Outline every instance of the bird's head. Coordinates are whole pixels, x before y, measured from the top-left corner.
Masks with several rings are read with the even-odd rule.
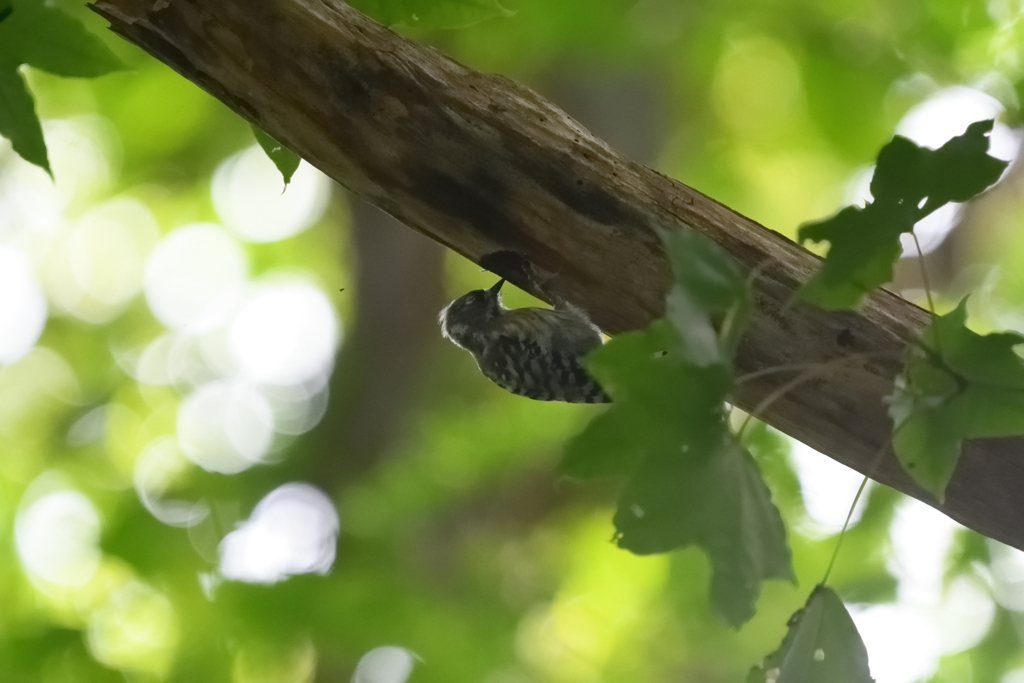
[[[500,303],[499,292],[505,280],[501,279],[491,288],[471,291],[453,301],[440,312],[439,319],[444,336],[460,347],[470,349],[473,345],[473,336],[482,333],[488,323],[501,315],[504,309]]]

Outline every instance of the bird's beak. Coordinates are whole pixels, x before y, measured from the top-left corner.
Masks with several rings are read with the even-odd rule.
[[[487,291],[496,296],[499,292],[506,280],[502,278],[493,286]]]

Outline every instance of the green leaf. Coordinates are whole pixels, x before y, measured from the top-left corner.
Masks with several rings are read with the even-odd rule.
[[[930,151],[919,147],[908,139],[901,136],[894,136],[892,140],[882,148],[878,155],[870,186],[871,195],[876,203],[887,204],[895,204],[905,200],[914,208],[927,193],[923,176],[923,170],[927,163],[926,154]]]
[[[16,0],[0,7],[0,115],[0,134],[9,139],[15,151],[25,159],[51,173],[40,123],[36,114],[32,98],[17,67],[25,64],[63,76],[98,76],[122,68],[120,60],[95,36],[87,31],[83,25],[59,9],[47,5],[41,0]]]
[[[282,175],[285,187],[287,187],[301,162],[301,158],[296,154],[258,127],[252,126],[255,137],[261,147],[277,168]]]
[[[12,11],[8,19],[0,24],[0,62],[16,65],[26,64],[61,76],[76,77],[96,77],[124,68],[122,63],[98,37],[90,32],[77,20],[58,8],[49,6],[41,0],[13,0]]]
[[[669,234],[666,240],[666,250],[675,275],[675,283],[666,298],[666,315],[678,334],[688,359],[698,365],[730,362],[749,317],[749,298],[745,279],[732,258],[710,239],[695,231],[678,231]],[[721,335],[715,328],[714,319],[720,320]]]
[[[888,411],[894,422],[893,448],[899,461],[914,480],[941,501],[957,464],[964,439],[1024,435],[1024,361],[1013,349],[1024,342],[1024,337],[1015,333],[977,334],[966,327],[966,302],[965,298],[953,312],[936,318],[922,334],[920,342],[912,347],[905,368],[897,378]]]
[[[904,212],[879,204],[869,204],[866,208],[847,207],[834,216],[821,222],[808,224],[800,228],[799,237],[801,241],[829,241],[831,245],[828,255],[821,267],[799,290],[800,297],[807,302],[827,310],[855,308],[869,292],[892,279],[893,267],[901,252],[899,234],[913,230],[913,218]]]
[[[930,169],[928,203],[940,206],[948,202],[964,202],[979,194],[999,179],[1009,162],[997,159],[988,155],[989,143],[988,135],[994,127],[994,120],[985,120],[972,123],[963,135],[951,139],[934,152],[934,162]]]
[[[997,181],[1008,163],[988,155],[988,133],[992,130],[993,120],[971,123],[965,133],[950,140],[937,150],[922,148],[898,135],[880,151],[871,184],[874,201],[863,208],[847,207],[829,219],[804,225],[798,231],[799,241],[830,242],[828,254],[821,268],[800,290],[800,298],[819,307],[832,310],[855,308],[869,292],[891,280],[894,264],[900,254],[900,234],[912,232],[914,224],[946,203],[966,201]]]
[[[49,163],[41,125],[35,111],[33,99],[23,78],[16,67],[0,64],[0,135],[10,140],[14,150],[26,160],[42,168],[52,175]]]
[[[948,202],[964,202],[980,193],[999,178],[1008,163],[988,155],[989,140],[987,136],[994,127],[993,119],[972,123],[962,135],[952,138],[937,150],[921,148],[905,138],[897,136],[880,152],[871,185],[872,196],[878,204],[901,204],[909,208],[919,207],[922,217]]]
[[[702,366],[692,363],[684,346],[668,321],[657,321],[646,331],[621,335],[594,352],[588,360],[588,368],[614,399],[612,405],[568,445],[562,471],[576,477],[628,476],[614,519],[617,545],[638,554],[660,553],[696,543],[709,555],[714,572],[710,594],[715,611],[728,623],[737,627],[751,617],[763,579],[793,577],[783,523],[754,461],[729,430],[724,402],[732,386],[731,366],[718,363]]]
[[[385,25],[402,25],[412,27],[440,29],[462,28],[491,18],[511,16],[515,13],[505,8],[496,0],[354,0],[349,4]]]
[[[700,434],[679,446],[652,454],[625,487],[614,518],[619,546],[637,554],[659,553],[694,544],[702,546],[712,564],[711,601],[715,611],[722,620],[738,628],[753,615],[762,580],[771,578],[795,580],[783,522],[753,458],[724,427]]]
[[[677,450],[691,432],[724,423],[724,400],[731,387],[731,370],[721,365],[702,368],[686,362],[679,351],[679,340],[667,322],[657,321],[648,330],[620,335],[596,350],[587,359],[588,370],[616,400],[608,410],[591,421],[586,430],[568,444],[562,470],[567,475],[580,478],[629,475],[639,465],[647,454],[666,447]]]
[[[760,667],[752,669],[747,679],[748,683],[873,683],[870,673],[866,648],[850,616],[842,602],[832,589],[819,585],[813,591],[804,607],[791,617],[788,632],[777,651],[771,654]]]

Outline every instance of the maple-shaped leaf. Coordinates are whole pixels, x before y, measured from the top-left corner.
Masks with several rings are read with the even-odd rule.
[[[870,673],[866,648],[850,616],[842,602],[832,589],[819,585],[812,592],[805,606],[790,618],[788,631],[778,650],[765,659],[762,665],[751,670],[746,683],[873,683]]]
[[[847,207],[829,219],[803,225],[798,232],[799,241],[830,242],[830,247],[821,269],[799,289],[803,300],[825,309],[855,308],[869,292],[891,280],[894,265],[901,253],[900,234],[912,232],[917,222],[947,203],[966,201],[986,189],[1000,177],[1008,163],[987,155],[993,120],[972,123],[963,134],[953,138],[936,150],[919,147],[906,138],[896,136],[880,151],[871,183],[872,201],[863,208]]]
[[[910,351],[905,367],[896,380],[893,394],[889,399],[889,412],[894,422],[893,448],[899,461],[914,480],[941,501],[957,464],[964,439],[1007,436],[1024,434],[1024,361],[1013,349],[1024,342],[1024,337],[1015,333],[978,334],[966,327],[966,297],[956,309],[945,315],[936,317]]]
[[[680,341],[671,326],[663,320],[658,320],[647,330],[620,335],[596,350],[587,359],[588,369],[614,399],[608,410],[592,419],[585,430],[567,445],[562,467],[564,474],[579,478],[589,478],[631,475],[648,454],[668,447],[677,451],[694,432],[707,429],[709,425],[724,425],[726,397],[732,386],[731,369],[721,365],[701,367],[686,361],[680,349]]]
[[[617,545],[637,554],[659,553],[691,545],[698,545],[707,553],[713,572],[710,590],[712,608],[725,623],[738,627],[753,616],[762,581],[769,579],[795,580],[783,522],[753,458],[723,425],[692,435],[688,442],[650,454],[628,482],[620,498],[614,518]]]
[[[739,626],[752,616],[763,579],[793,577],[784,526],[754,461],[729,430],[724,403],[733,384],[728,364],[695,365],[672,327],[665,321],[657,321],[646,331],[621,335],[591,354],[587,367],[615,400],[607,411],[593,420],[585,431],[568,444],[562,471],[576,477],[627,476],[614,518],[617,545],[638,554],[660,553],[697,544],[708,554],[713,570],[711,598],[715,612],[730,625]]]
[[[746,280],[727,254],[702,234],[679,231],[666,236],[666,249],[675,271],[675,282],[667,300],[667,319],[656,321],[647,330],[620,335],[590,354],[586,366],[614,400],[610,407],[567,445],[562,472],[579,478],[618,477],[626,479],[614,518],[617,545],[638,554],[662,553],[694,544],[706,551],[714,571],[710,590],[713,609],[725,622],[737,627],[752,617],[763,580],[794,578],[783,523],[754,460],[729,427],[725,403],[733,388],[732,357],[750,311]]]
[[[830,252],[818,272],[799,289],[800,296],[804,301],[828,310],[856,307],[867,293],[892,279],[893,267],[901,252],[899,236],[913,228],[913,220],[903,212],[878,204],[870,204],[864,208],[847,207],[831,218],[801,227],[799,234],[801,241],[830,241]]]

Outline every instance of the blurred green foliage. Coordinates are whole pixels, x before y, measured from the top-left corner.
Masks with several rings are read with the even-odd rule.
[[[337,414],[330,412],[311,434],[275,435],[267,462],[230,475],[206,470],[174,451],[182,405],[221,372],[231,332],[188,334],[170,330],[143,292],[154,249],[185,224],[226,222],[211,190],[216,174],[254,141],[249,126],[189,82],[109,34],[93,34],[130,68],[94,80],[68,79],[32,68],[20,70],[36,99],[56,184],[0,143],[0,246],[5,274],[25,259],[49,311],[44,330],[28,351],[0,362],[0,676],[5,681],[348,681],[365,652],[393,644],[417,653],[411,682],[738,681],[783,640],[787,620],[825,573],[836,531],[818,522],[787,440],[755,423],[743,434],[787,526],[797,584],[765,582],[754,618],[737,633],[716,620],[707,598],[712,568],[695,549],[650,557],[635,557],[612,544],[614,491],[562,481],[555,472],[563,446],[600,408],[532,403],[503,393],[482,381],[468,356],[439,344],[429,349],[415,398],[377,465],[352,481],[321,481],[311,476],[320,461],[346,458],[322,439]],[[495,16],[457,31],[435,31],[418,23],[401,29],[472,66],[526,81],[559,97],[550,74],[569,72],[571,81],[654,81],[658,96],[648,110],[632,99],[622,127],[659,128],[656,167],[785,234],[844,203],[850,181],[869,164],[907,111],[947,85],[967,84],[1001,102],[1007,122],[1018,121],[1024,71],[1024,21],[1019,0],[826,1],[509,0]],[[937,560],[940,578],[927,614],[992,614],[972,640],[951,637],[968,631],[966,616],[946,629],[919,674],[934,681],[994,681],[1021,666],[1019,585],[1012,580],[1015,555],[962,531]],[[229,580],[220,569],[224,541],[276,487],[299,479],[324,487],[337,505],[341,528],[333,567],[268,584]],[[244,287],[271,286],[277,277],[298,275],[323,292],[346,331],[358,317],[351,294],[356,271],[346,199],[335,195],[326,211],[301,232],[265,241],[221,229],[244,260]],[[913,605],[914,584],[900,568],[895,530],[907,508],[896,493],[872,488],[829,581],[838,596],[867,615],[873,605]],[[1024,208],[1019,189],[987,200],[972,223],[970,260],[1006,267],[978,299],[983,321],[1007,323],[1024,307],[1024,242],[1017,227]],[[451,257],[445,271],[449,296],[492,282],[475,267]],[[182,363],[167,381],[141,372],[163,347]],[[77,1],[55,2],[96,31],[102,25]],[[966,608],[945,599],[966,582],[976,587]],[[909,631],[903,658],[926,649]],[[301,167],[285,198],[301,188]]]

